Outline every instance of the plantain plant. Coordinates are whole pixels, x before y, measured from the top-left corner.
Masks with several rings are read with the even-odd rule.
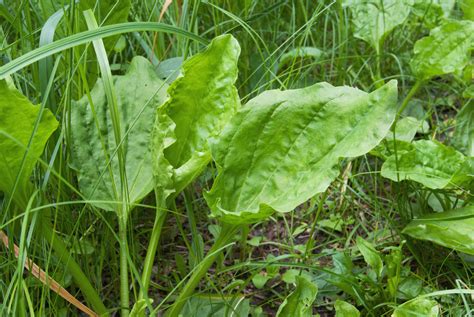
[[[461,152],[433,140],[413,140],[422,123],[412,118],[400,118],[410,101],[423,86],[435,77],[465,72],[474,42],[474,22],[447,19],[452,8],[443,8],[443,22],[415,44],[410,64],[415,83],[399,107],[396,80],[383,84],[380,58],[387,35],[406,21],[413,10],[424,5],[424,1],[349,0],[337,2],[351,11],[354,36],[368,43],[377,53],[376,90],[369,93],[349,86],[336,87],[324,82],[298,89],[265,91],[242,105],[236,87],[240,46],[232,35],[221,35],[212,40],[205,50],[185,60],[176,79],[165,81],[158,74],[153,64],[143,57],[133,57],[124,75],[112,75],[107,55],[114,38],[103,42],[102,37],[137,30],[171,30],[201,42],[200,37],[158,24],[136,23],[122,29],[112,25],[99,27],[91,11],[85,13],[88,31],[47,45],[0,68],[3,77],[26,65],[63,49],[93,41],[95,54],[90,77],[83,76],[83,86],[94,83],[94,87],[72,105],[65,121],[71,134],[68,144],[71,157],[70,166],[76,173],[80,192],[90,206],[117,215],[120,262],[120,307],[122,315],[144,316],[146,308],[155,314],[149,294],[150,280],[163,225],[179,194],[213,161],[218,172],[211,189],[203,194],[212,218],[220,224],[220,232],[204,259],[196,264],[166,316],[179,316],[198,285],[219,255],[236,241],[236,233],[241,229],[244,236],[250,224],[265,221],[275,213],[288,213],[317,194],[324,193],[340,173],[341,162],[370,153],[384,159],[380,175],[395,182],[412,181],[432,190],[472,191],[474,168],[472,153],[472,95],[458,116],[460,123],[454,143]],[[6,209],[26,210],[38,194],[29,179],[50,137],[59,124],[44,104],[35,107],[7,81],[1,80],[0,87],[0,188],[9,198]],[[463,207],[414,219],[402,230],[406,235],[431,241],[458,251],[473,254],[474,237],[469,229],[474,218],[471,195],[457,205]],[[137,300],[130,313],[130,264],[127,233],[130,215],[135,207],[153,191],[156,199],[155,219],[140,277]],[[50,226],[49,209],[40,220],[42,233],[52,244],[85,296],[100,315],[109,314],[98,294]],[[312,314],[312,304],[319,290],[302,276],[296,279],[296,287],[279,308],[276,316],[304,316]],[[384,264],[375,247],[359,237],[357,246],[379,280],[384,274]],[[429,300],[415,299],[397,307],[393,316],[401,316],[412,305],[419,304],[437,314],[437,303]],[[112,20],[100,19],[103,23],[125,21],[130,7],[130,1],[122,1]],[[397,268],[387,266],[389,283],[387,292],[395,299],[398,286]],[[336,313],[358,316],[357,308],[339,300],[336,304]],[[321,51],[311,52],[319,59],[326,55]],[[98,5],[110,8],[110,2]],[[470,11],[463,5],[467,18]],[[91,6],[85,0],[80,6]]]
[[[394,121],[396,112],[397,90],[396,82],[392,81],[370,94],[351,87],[335,87],[324,82],[305,88],[285,91],[273,90],[265,92],[251,100],[232,118],[219,137],[211,141],[211,154],[218,168],[218,175],[211,189],[204,196],[211,210],[211,217],[216,218],[221,224],[220,234],[204,259],[193,271],[187,283],[166,316],[178,316],[183,306],[215,260],[225,247],[233,242],[234,235],[241,226],[265,220],[275,212],[285,213],[290,211],[316,194],[324,192],[339,173],[338,165],[341,159],[357,157],[368,152],[381,141]]]

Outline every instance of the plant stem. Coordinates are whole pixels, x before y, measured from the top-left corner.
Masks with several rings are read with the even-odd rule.
[[[124,217],[119,217],[119,230],[120,262],[120,293],[121,315],[123,317],[129,317],[129,292],[128,269],[128,261],[127,257],[128,253],[127,238],[127,221],[126,216],[122,216]]]
[[[49,223],[49,217],[45,216],[41,220],[41,232],[43,236],[51,245],[58,256],[60,261],[64,264],[67,270],[72,276],[76,285],[79,287],[82,293],[85,298],[99,315],[103,316],[107,316],[109,315],[108,311],[97,292],[91,284],[88,278],[83,272],[78,264],[69,253],[65,244],[54,232]]]
[[[182,290],[175,302],[167,313],[166,317],[178,317],[183,307],[188,299],[193,293],[200,281],[205,275],[216,259],[222,252],[224,247],[231,241],[235,233],[239,227],[235,225],[223,224],[221,230],[221,232],[206,256],[195,268],[190,278]]]
[[[378,43],[376,50],[376,75],[375,84],[376,88],[379,88],[383,86],[384,84],[384,80],[382,79],[381,70],[381,56],[383,49],[383,44],[384,42],[382,38]]]
[[[399,110],[398,111],[396,120],[398,121],[398,119],[407,106],[409,102],[422,86],[423,82],[422,80],[417,80],[410,90],[409,92],[403,101],[401,106]]]
[[[142,283],[139,296],[139,299],[143,299],[148,292],[152,270],[153,265],[162,230],[163,225],[166,219],[168,213],[165,209],[159,210],[157,208],[155,220],[150,239],[144,264],[141,281]]]

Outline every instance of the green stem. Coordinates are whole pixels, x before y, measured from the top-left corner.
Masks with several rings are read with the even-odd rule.
[[[64,264],[67,270],[72,276],[76,285],[79,287],[84,297],[92,306],[95,311],[101,316],[107,316],[109,315],[108,311],[97,292],[91,284],[88,278],[83,272],[78,264],[69,253],[65,244],[54,232],[49,223],[49,218],[45,216],[41,221],[41,232],[46,240],[50,243],[52,247],[58,256],[60,261]]]
[[[412,87],[407,95],[403,101],[401,106],[397,114],[397,120],[398,122],[398,118],[406,108],[407,107],[409,102],[422,86],[423,82],[422,80],[417,80],[414,86],[412,86]]]
[[[168,213],[167,210],[157,210],[154,224],[148,247],[144,265],[142,275],[141,281],[142,283],[139,296],[139,299],[143,299],[148,292],[152,270],[153,265],[162,230],[165,221]]]
[[[384,80],[382,79],[381,64],[382,63],[381,56],[383,49],[383,45],[384,41],[382,38],[378,43],[376,50],[376,75],[375,84],[376,88],[379,88],[383,86],[384,84]]]
[[[240,250],[241,248],[240,255],[240,259],[242,263],[243,261],[244,263],[247,252],[247,242],[250,231],[250,227],[249,225],[245,225],[243,226],[242,227],[242,231],[240,243]]]
[[[167,313],[166,317],[178,317],[183,307],[188,299],[193,293],[200,281],[205,275],[216,259],[223,251],[224,247],[231,241],[235,233],[239,227],[235,225],[223,224],[220,233],[218,237],[206,256],[195,268],[190,278],[182,290],[175,302]]]
[[[128,268],[128,261],[127,257],[128,253],[127,238],[127,221],[126,217],[119,217],[119,229],[120,261],[120,293],[121,315],[123,317],[129,317],[129,291]]]

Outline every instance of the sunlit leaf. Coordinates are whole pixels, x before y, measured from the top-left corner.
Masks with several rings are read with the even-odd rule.
[[[421,80],[425,80],[437,76],[461,71],[466,66],[470,59],[470,49],[472,48],[474,39],[474,22],[468,21],[461,21],[449,20],[439,27],[432,30],[430,35],[419,40],[415,43],[414,50],[414,56],[410,63],[411,69],[415,76]]]
[[[345,0],[342,5],[350,7],[352,15],[352,22],[354,26],[354,36],[361,39],[378,49],[379,43],[384,37],[396,27],[404,22],[407,18],[413,4],[413,0]]]
[[[231,120],[224,130],[220,138],[213,143],[212,154],[218,167],[219,173],[211,190],[204,195],[213,214],[222,221],[235,224],[256,222],[265,218],[275,211],[288,212],[318,193],[325,191],[338,174],[338,163],[342,157],[355,157],[365,154],[379,143],[386,135],[394,119],[397,95],[396,82],[392,81],[381,88],[369,94],[351,87],[335,87],[323,82],[303,89],[282,91],[278,90],[267,91],[248,102]]]
[[[411,236],[416,239],[427,240],[445,247],[453,249],[474,255],[474,206],[469,206],[464,208],[438,213],[426,215],[411,221],[404,229],[403,233]]]
[[[284,301],[280,306],[277,312],[276,317],[313,317],[312,308],[313,302],[315,301],[318,290],[317,285],[312,282],[304,276],[298,276],[295,278],[296,282],[296,288]]]
[[[387,135],[387,139],[391,140],[395,139],[407,142],[411,142],[414,138],[419,129],[423,126],[423,122],[413,117],[405,117],[397,121],[395,128],[392,127],[391,132]]]
[[[421,317],[419,316],[428,317],[435,317],[439,316],[439,307],[436,301],[421,297],[407,302],[397,307],[393,312],[392,317]]]
[[[469,20],[474,21],[474,0],[460,0],[460,8],[462,9],[464,16],[465,19]]]
[[[157,111],[153,135],[153,156],[154,172],[158,187],[167,189],[169,193],[174,192],[178,193],[198,175],[211,159],[208,143],[209,138],[216,137],[241,105],[237,91],[234,85],[238,74],[237,63],[240,52],[239,43],[230,35],[223,35],[214,39],[205,51],[194,56],[184,63],[182,69],[183,75],[174,81],[168,90],[170,97],[166,103]]]
[[[346,302],[341,300],[336,300],[334,306],[336,313],[335,317],[359,317],[360,313],[358,309],[349,303]]]
[[[153,189],[153,177],[151,163],[150,138],[156,108],[166,100],[166,90],[167,86],[156,74],[152,65],[144,57],[134,57],[127,73],[122,76],[115,76],[114,80],[122,129],[121,133],[123,137],[122,146],[125,158],[125,168],[129,200],[132,204],[147,195]],[[72,105],[71,114],[71,150],[72,160],[71,165],[78,173],[79,186],[82,193],[88,200],[117,201],[122,201],[121,182],[113,128],[104,87],[100,79],[91,91],[91,100],[86,96]],[[116,204],[103,202],[92,202],[95,206],[107,210],[116,210]]]
[[[418,16],[427,27],[432,28],[436,27],[443,22],[445,18],[449,17],[452,11],[455,4],[455,0],[415,0],[412,11],[416,16]]]
[[[426,140],[421,140],[412,143],[410,146],[411,150],[404,151],[400,153],[391,155],[384,163],[381,170],[381,175],[394,181],[412,180],[420,183],[429,188],[433,189],[457,186],[467,183],[472,179],[474,172],[471,160],[459,152],[436,141]]]
[[[0,190],[12,196],[14,200],[21,201],[24,205],[30,182],[29,178],[37,161],[42,153],[48,139],[58,126],[58,123],[51,112],[47,109],[41,112],[40,106],[35,106],[24,96],[12,86],[7,84],[6,80],[0,80],[0,87]],[[15,183],[18,178],[17,189],[14,191]]]

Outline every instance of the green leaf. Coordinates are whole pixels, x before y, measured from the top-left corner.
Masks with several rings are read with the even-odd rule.
[[[398,287],[397,298],[404,300],[407,300],[412,299],[420,294],[423,290],[423,282],[421,279],[414,276],[409,276],[407,277],[401,281]]]
[[[395,129],[395,139],[407,142],[411,142],[414,138],[417,132],[422,126],[424,122],[412,117],[404,117],[398,121],[394,129],[392,127],[391,131],[386,138],[393,142],[394,134],[393,130]]]
[[[359,250],[362,254],[366,263],[371,266],[371,267],[376,273],[380,279],[383,269],[383,263],[380,254],[371,243],[363,239],[362,237],[358,236],[356,240],[357,246]]]
[[[47,141],[58,126],[58,123],[51,112],[47,109],[41,110],[40,106],[35,106],[24,96],[12,86],[8,84],[5,80],[0,80],[0,87],[0,191],[7,193],[16,201],[26,205],[27,196],[31,185],[29,179],[36,163],[43,151]],[[14,191],[15,183],[18,178],[18,182],[16,190]]]
[[[392,134],[392,139],[390,139],[390,132],[383,141],[372,150],[369,153],[373,155],[381,158],[384,160],[386,160],[396,152],[400,155],[414,149],[412,143],[407,142],[398,140],[393,138],[393,131]]]
[[[156,71],[160,78],[170,84],[175,80],[177,79],[180,74],[180,70],[182,66],[183,62],[183,57],[174,57],[159,62],[158,67],[157,65]]]
[[[464,105],[462,109],[459,112],[456,117],[456,125],[453,142],[456,148],[468,156],[474,156],[474,102],[471,101]]]
[[[125,160],[128,194],[130,203],[137,202],[149,193],[153,187],[153,177],[151,163],[150,139],[155,109],[166,100],[166,92],[167,84],[158,78],[152,65],[143,57],[135,57],[132,61],[127,74],[120,76],[114,76],[114,84],[116,91],[123,138],[122,147],[125,154]],[[80,190],[87,200],[112,201],[122,201],[121,182],[113,128],[103,84],[99,79],[91,92],[91,100],[86,96],[73,103],[71,111],[71,152],[72,158],[71,167],[77,170]],[[95,206],[107,210],[116,210],[117,204],[105,202],[90,202]]]
[[[435,317],[439,316],[439,307],[437,302],[433,300],[428,300],[430,299],[420,297],[413,300],[405,303],[397,307],[393,312],[392,317],[421,317],[419,316],[428,317]]]
[[[267,272],[262,271],[252,277],[252,282],[257,289],[262,289],[269,280],[273,278],[265,273]]]
[[[358,309],[349,303],[346,302],[341,300],[336,300],[334,307],[336,312],[336,313],[335,317],[359,317],[360,313]]]
[[[313,283],[305,277],[301,276],[296,276],[296,288],[284,301],[280,306],[277,312],[276,317],[313,317],[312,308],[313,302],[315,301],[318,290],[317,285]]]
[[[398,159],[394,154],[387,158],[382,166],[381,175],[394,181],[412,180],[418,182],[431,189],[438,189],[462,185],[473,179],[474,168],[472,163],[472,159],[467,158],[461,153],[436,141],[426,140],[422,140],[411,143],[412,149],[398,154]]]
[[[423,240],[427,240],[445,247],[474,255],[474,204],[467,207],[434,214],[429,214],[413,220],[404,228],[403,233],[409,235],[414,238]]]
[[[449,20],[439,27],[432,30],[430,35],[419,40],[415,43],[414,50],[414,56],[410,62],[411,69],[415,76],[421,80],[426,80],[436,76],[457,72],[461,72],[468,63],[470,59],[470,49],[472,48],[474,39],[474,22],[468,21],[459,21]]]
[[[404,22],[407,18],[413,4],[413,0],[348,0],[343,1],[343,5],[350,8],[352,15],[352,22],[354,26],[354,36],[363,40],[368,43],[377,50],[380,42],[384,37],[396,27]]]
[[[401,119],[394,125],[393,125],[383,141],[372,150],[369,152],[373,155],[381,158],[385,160],[391,155],[396,152],[399,154],[409,151],[413,149],[411,142],[417,133],[424,132],[429,129],[425,127],[426,122],[422,120],[419,120],[413,117],[408,116]]]
[[[474,0],[460,0],[460,8],[462,9],[464,16],[465,19],[469,20],[474,21]]]
[[[318,193],[324,192],[339,173],[338,164],[341,158],[364,155],[379,143],[387,133],[395,117],[397,90],[396,82],[392,81],[373,93],[368,94],[360,90],[349,87],[335,87],[327,83],[320,83],[306,88],[286,91],[274,90],[265,92],[248,102],[231,120],[218,139],[214,141],[211,147],[213,157],[218,167],[219,173],[210,191],[204,194],[213,215],[222,221],[234,224],[256,222],[267,217],[275,211],[288,212]]]
[[[226,317],[230,316],[239,317],[245,317],[249,316],[250,306],[249,300],[242,297],[222,297],[222,295],[203,295],[201,296],[194,296],[187,301],[179,316],[186,317]]]
[[[198,175],[211,159],[208,143],[209,138],[216,137],[240,106],[240,102],[237,90],[234,85],[238,74],[237,64],[240,50],[237,40],[230,35],[223,35],[214,39],[205,51],[192,57],[183,64],[182,75],[171,84],[168,90],[170,97],[166,103],[158,109],[153,131],[153,161],[155,178],[158,187],[166,189],[168,193],[174,192],[179,193]]]
[[[415,0],[412,11],[415,15],[421,18],[423,22],[427,27],[432,28],[438,26],[443,19],[449,17],[452,11],[455,4],[455,0]]]

